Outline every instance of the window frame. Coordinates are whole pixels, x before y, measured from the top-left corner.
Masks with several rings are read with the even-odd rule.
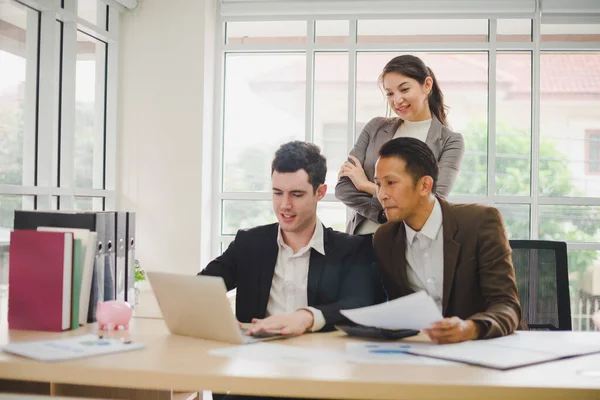
[[[357,21],[367,19],[381,19],[383,16],[335,15],[232,15],[220,16],[217,22],[222,27],[218,32],[216,51],[216,70],[221,75],[215,89],[216,99],[212,167],[218,174],[214,174],[212,188],[212,220],[206,221],[212,228],[211,258],[220,254],[222,244],[226,246],[235,236],[221,234],[222,200],[269,200],[270,193],[226,193],[222,191],[223,130],[225,73],[224,62],[226,54],[244,52],[305,52],[307,61],[306,82],[306,106],[305,140],[312,141],[313,122],[312,118],[313,78],[314,54],[319,51],[343,51],[348,53],[348,153],[352,147],[358,134],[355,127],[356,67],[357,52],[367,51],[456,51],[488,51],[488,166],[487,170],[488,194],[483,196],[449,196],[452,202],[482,203],[492,205],[524,204],[530,206],[529,239],[538,239],[539,207],[545,205],[600,205],[600,198],[588,197],[545,197],[539,195],[540,101],[540,66],[541,54],[554,51],[577,52],[600,51],[600,42],[542,42],[540,33],[543,20],[538,6],[535,12],[493,13],[478,12],[471,15],[447,16],[443,18],[487,18],[489,22],[488,42],[398,43],[357,43]],[[530,52],[532,58],[531,93],[531,150],[530,155],[531,179],[529,196],[497,195],[495,185],[496,159],[496,59],[498,52],[524,52]],[[307,40],[305,44],[225,44],[226,23],[241,21],[275,21],[280,20],[304,20],[307,25]],[[497,19],[529,19],[532,26],[530,42],[497,42]],[[349,40],[345,43],[320,43],[315,41],[315,21],[347,20],[349,25]],[[589,23],[589,17],[583,18],[576,16],[554,14],[550,23]],[[600,243],[568,243],[570,250],[600,250]],[[391,15],[384,16],[389,19],[415,18],[419,15]],[[327,194],[323,201],[337,201],[332,194]],[[425,18],[441,18],[442,15],[420,15]]]

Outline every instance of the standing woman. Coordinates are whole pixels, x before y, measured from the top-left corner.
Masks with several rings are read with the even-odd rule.
[[[380,224],[386,222],[385,216],[376,194],[376,186],[373,178],[379,148],[389,140],[399,137],[412,137],[424,141],[433,152],[438,161],[439,171],[436,194],[442,197],[448,196],[456,180],[464,154],[464,142],[461,134],[450,130],[447,126],[446,113],[442,92],[431,69],[418,57],[410,55],[401,55],[390,60],[384,68],[379,80],[390,107],[399,118],[376,117],[367,123],[354,146],[347,161],[341,166],[335,191],[335,196],[354,211],[346,232],[354,234],[372,234]]]

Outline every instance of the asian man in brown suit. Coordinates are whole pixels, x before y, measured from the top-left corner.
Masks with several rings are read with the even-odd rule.
[[[375,174],[377,194],[388,222],[377,229],[373,239],[378,264],[388,298],[392,300],[425,289],[434,300],[445,318],[424,331],[435,343],[454,343],[468,340],[492,338],[511,334],[518,326],[521,314],[510,248],[501,216],[496,208],[474,204],[452,204],[434,195],[438,171],[436,159],[426,144],[414,138],[402,137],[386,142],[380,149]]]

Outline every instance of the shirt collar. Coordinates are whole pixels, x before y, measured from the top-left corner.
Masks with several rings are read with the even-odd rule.
[[[439,202],[437,198],[434,198],[434,206],[430,215],[422,228],[419,232],[421,236],[424,236],[428,238],[433,241],[437,238],[439,232],[442,225],[442,216],[441,207]],[[412,247],[417,232],[405,223],[404,223],[406,229],[407,241]]]
[[[324,242],[324,231],[322,222],[317,218],[316,222],[316,226],[312,237],[308,244],[304,247],[299,250],[297,254],[302,253],[311,248],[323,255],[325,255]],[[289,247],[283,240],[282,232],[280,227],[278,227],[277,243],[280,248]]]

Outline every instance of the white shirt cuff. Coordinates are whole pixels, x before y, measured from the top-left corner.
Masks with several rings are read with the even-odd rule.
[[[322,312],[319,310],[313,307],[307,307],[303,309],[310,311],[313,315],[313,324],[311,328],[309,328],[309,331],[314,332],[318,331],[322,329],[326,323],[325,319]]]

